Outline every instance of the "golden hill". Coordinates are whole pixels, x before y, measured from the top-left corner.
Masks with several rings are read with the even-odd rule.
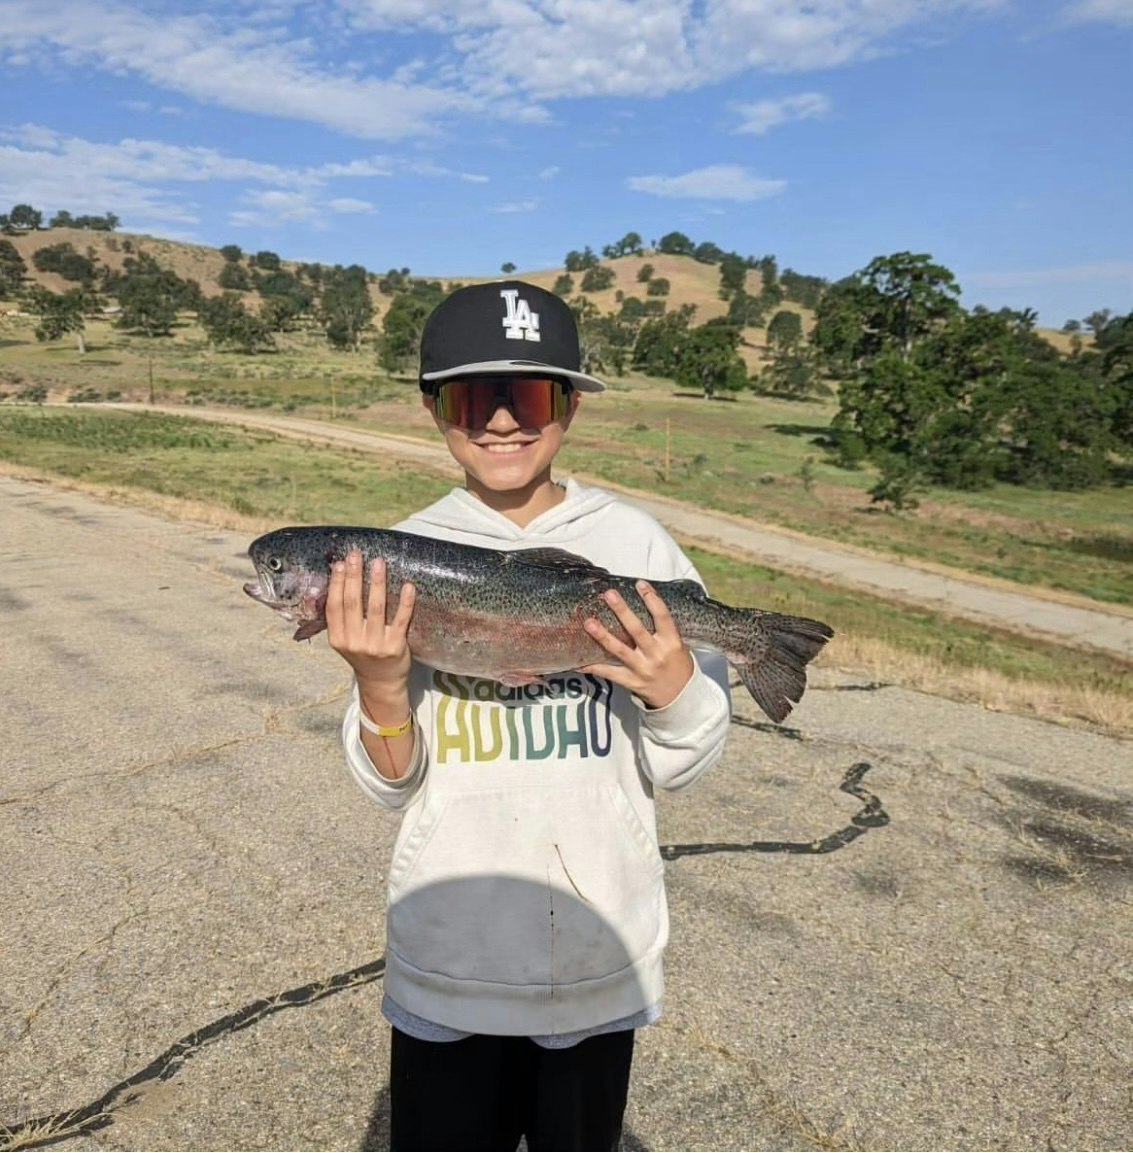
[[[117,270],[131,253],[145,252],[181,277],[196,280],[206,296],[217,296],[223,291],[217,281],[225,262],[219,248],[144,235],[70,228],[53,228],[8,237],[26,263],[29,280],[58,293],[75,286],[55,273],[38,271],[32,262],[36,250],[68,242],[79,253]],[[645,263],[653,265],[653,275],[670,281],[670,294],[664,298],[670,311],[688,303],[695,306],[694,324],[727,314],[727,303],[719,298],[719,266],[698,262],[690,257],[653,253],[640,257],[628,256],[601,262],[615,272],[616,280],[608,290],[581,294],[578,287],[584,274],[574,273],[575,295],[585,295],[604,313],[618,308],[617,293],[646,299],[646,285],[636,278]],[[750,370],[761,365],[766,344],[765,328],[753,327],[744,331],[742,352]],[[565,268],[518,271],[511,275],[550,290]],[[1063,353],[1071,349],[1071,335],[1052,329],[1039,329],[1040,333]],[[375,279],[371,287],[378,325],[391,300],[379,291]],[[807,332],[814,321],[811,311],[790,301],[782,306],[799,313]],[[441,277],[446,286],[457,283],[478,283],[502,277]],[[748,292],[758,292],[760,274],[756,270],[748,274]],[[294,272],[300,262],[280,258],[283,268]],[[248,293],[249,304],[259,299],[255,293]]]

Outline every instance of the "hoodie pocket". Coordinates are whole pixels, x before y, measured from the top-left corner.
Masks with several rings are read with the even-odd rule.
[[[556,985],[603,978],[619,972],[663,945],[667,931],[663,886],[663,865],[656,847],[626,795],[616,785],[595,783],[568,788],[511,790],[449,795],[445,804],[426,810],[395,856],[390,876],[389,937],[391,946],[415,968],[459,980],[528,985]]]
[[[395,844],[388,880],[389,897],[392,902],[397,893],[413,876],[419,859],[440,825],[446,808],[446,800],[427,792],[411,823],[412,808],[406,815]]]

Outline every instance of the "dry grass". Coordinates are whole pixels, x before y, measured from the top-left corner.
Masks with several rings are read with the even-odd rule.
[[[976,705],[990,711],[1027,716],[1072,727],[1083,727],[1118,737],[1133,738],[1133,694],[1122,694],[1069,684],[1059,685],[1011,678],[988,668],[956,668],[935,659],[893,647],[875,639],[841,633],[816,663],[862,676],[871,681],[894,685]]]
[[[99,1125],[101,1121],[110,1121],[110,1113],[88,1117],[78,1124],[68,1120],[66,1115],[44,1118],[37,1122],[29,1122],[24,1126],[8,1127],[0,1124],[0,1153],[39,1147],[56,1144],[69,1138],[80,1137]]]
[[[225,261],[219,250],[201,245],[170,241],[145,235],[101,232],[83,229],[55,228],[9,238],[27,264],[29,277],[53,291],[65,291],[77,286],[54,273],[43,273],[32,264],[33,255],[42,248],[68,243],[80,254],[93,256],[102,264],[113,270],[120,270],[126,258],[144,252],[154,257],[162,266],[172,269],[178,276],[198,280],[206,295],[218,295],[223,291],[216,282]],[[125,251],[127,242],[134,252]]]
[[[171,520],[255,536],[279,527],[278,519],[244,515],[232,509],[202,500],[187,500],[138,488],[120,488],[63,477],[57,474],[0,460],[0,475],[28,481],[48,484],[54,489],[85,494],[104,502],[142,509]]]

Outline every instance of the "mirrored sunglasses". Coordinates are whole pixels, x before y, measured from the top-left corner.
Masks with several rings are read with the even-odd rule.
[[[519,425],[526,428],[540,428],[562,418],[569,409],[570,386],[560,378],[501,375],[450,379],[436,385],[433,392],[436,414],[441,420],[468,430],[484,429],[500,406],[507,406]]]

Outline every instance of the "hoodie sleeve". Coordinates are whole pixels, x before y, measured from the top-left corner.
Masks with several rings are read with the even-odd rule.
[[[727,663],[721,655],[711,650],[694,649],[692,653],[696,671],[675,701],[660,709],[649,709],[637,697],[632,698],[641,710],[640,751],[644,773],[656,787],[674,791],[684,789],[718,760],[723,751],[729,730],[731,710]]]
[[[427,753],[419,722],[414,728],[415,737],[411,761],[406,775],[395,781],[385,777],[377,771],[360,739],[360,703],[356,683],[345,714],[342,729],[342,740],[348,770],[355,781],[371,800],[385,808],[399,812],[411,803],[418,793],[425,777]]]

